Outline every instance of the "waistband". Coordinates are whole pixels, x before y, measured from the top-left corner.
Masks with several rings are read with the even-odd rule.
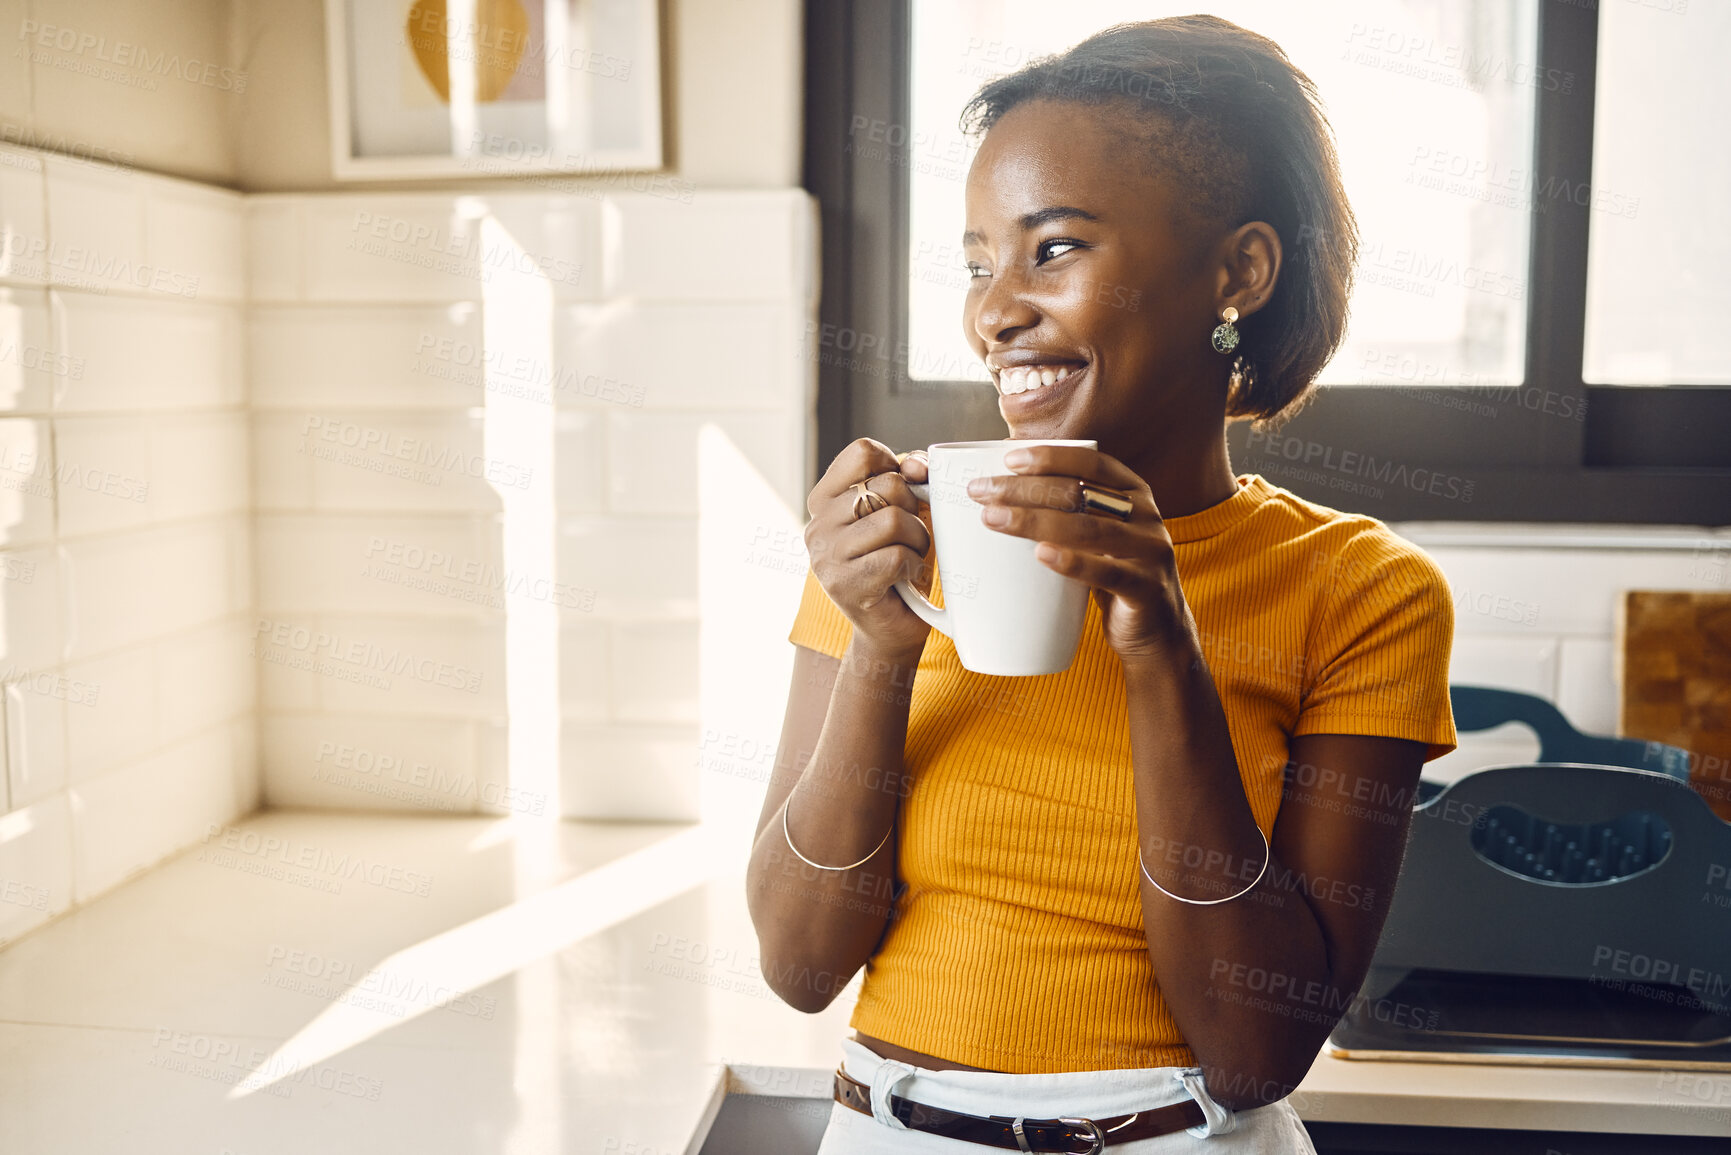
[[[950,1110],[978,1115],[1011,1115],[1033,1118],[1069,1116],[1106,1117],[1153,1109],[1193,1099],[1202,1107],[1206,1123],[1187,1132],[1197,1138],[1229,1133],[1237,1123],[1233,1113],[1208,1096],[1201,1067],[1135,1068],[1028,1074],[953,1070],[930,1070],[883,1057],[849,1036],[841,1040],[846,1074],[871,1086],[874,1115],[879,1123],[899,1129],[905,1126],[887,1110],[890,1094]]]

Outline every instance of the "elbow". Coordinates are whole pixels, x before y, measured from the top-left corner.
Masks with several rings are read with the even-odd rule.
[[[1223,1058],[1218,1066],[1199,1055],[1197,1060],[1204,1070],[1204,1081],[1210,1097],[1232,1111],[1248,1111],[1280,1101],[1294,1093],[1310,1069],[1315,1056],[1296,1058],[1289,1054],[1247,1054]]]
[[[816,1015],[827,1009],[833,999],[813,996],[797,989],[787,989],[771,985],[771,989],[785,1004],[806,1015]]]
[[[796,961],[783,961],[766,957],[761,960],[762,972],[767,986],[787,1005],[804,1014],[815,1015],[827,1009],[846,985],[849,977],[826,968],[812,967]]]
[[[827,966],[810,952],[809,944],[776,931],[776,923],[771,919],[758,919],[758,951],[755,961],[764,985],[785,1004],[805,1014],[817,1014],[826,1009],[846,984],[848,975],[836,976],[834,967]]]

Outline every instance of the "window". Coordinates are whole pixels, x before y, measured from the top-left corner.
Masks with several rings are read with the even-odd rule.
[[[1681,0],[1218,0],[1209,10],[1274,38],[1318,84],[1335,129],[1364,240],[1347,343],[1321,377],[1328,389],[1281,429],[1232,426],[1234,464],[1321,501],[1394,519],[1608,521],[1727,524],[1731,511],[1731,350],[1715,332],[1731,292],[1704,275],[1731,255],[1731,234],[1700,189],[1721,188],[1731,164],[1709,146],[1731,93],[1710,55],[1731,33],[1731,13]],[[808,5],[807,183],[824,211],[824,323],[818,339],[820,454],[825,462],[851,437],[869,434],[901,448],[940,438],[1003,435],[993,395],[959,332],[961,183],[974,145],[956,129],[957,112],[979,83],[1118,21],[1193,10],[1193,5],[1116,0],[1069,6],[1020,0],[827,0]]]
[[[1731,222],[1725,218],[1723,190],[1731,186],[1731,157],[1721,148],[1700,148],[1700,133],[1711,124],[1721,124],[1731,101],[1721,62],[1722,46],[1731,42],[1731,5],[1674,1],[1642,5],[1621,0],[1601,10],[1598,65],[1600,97],[1594,126],[1592,235],[1589,249],[1585,375],[1591,383],[1610,385],[1713,385],[1731,382],[1731,347],[1720,328],[1731,301],[1731,289],[1715,273],[1731,264]]]
[[[1320,379],[1328,384],[1519,385],[1523,370],[1534,86],[1570,82],[1536,70],[1537,0],[1469,4],[1453,0],[1224,0],[1209,11],[1273,38],[1323,92],[1364,241],[1345,345]],[[958,321],[967,286],[958,241],[964,227],[960,187],[975,141],[961,136],[956,115],[980,84],[1115,23],[1190,13],[1195,5],[1181,0],[1120,0],[1069,6],[1030,0],[913,0],[910,123],[919,161],[909,167],[909,378],[987,380],[963,339]]]

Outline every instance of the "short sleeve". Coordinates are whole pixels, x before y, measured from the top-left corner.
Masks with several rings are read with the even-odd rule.
[[[827,595],[813,573],[808,568],[799,607],[789,637],[790,642],[839,659],[843,657],[851,640],[852,624]]]
[[[1294,735],[1330,733],[1401,738],[1427,744],[1426,762],[1450,752],[1457,745],[1447,681],[1454,626],[1454,607],[1446,577],[1426,553],[1380,526],[1351,540],[1331,568],[1334,590],[1307,649],[1305,688]]]

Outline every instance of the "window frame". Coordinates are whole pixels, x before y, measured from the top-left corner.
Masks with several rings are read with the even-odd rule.
[[[1592,196],[1554,196],[1531,220],[1524,383],[1518,388],[1369,386],[1321,387],[1299,413],[1271,432],[1239,420],[1227,430],[1236,469],[1261,473],[1301,494],[1388,520],[1619,523],[1719,526],[1731,524],[1731,386],[1595,386],[1582,378]],[[908,377],[907,289],[910,167],[916,160],[913,144],[880,144],[874,153],[858,149],[860,124],[897,126],[911,138],[911,0],[806,0],[804,187],[818,199],[822,218],[820,326],[812,346],[818,365],[817,446],[820,468],[856,436],[870,435],[897,447],[916,442],[935,416],[960,436],[1002,436],[995,400],[976,382],[921,382]],[[1535,84],[1534,186],[1590,190],[1597,61],[1598,6],[1539,0],[1538,75],[1573,74],[1568,92]],[[1363,453],[1404,468],[1401,483],[1332,494],[1279,475],[1311,453]],[[1489,420],[1471,408],[1489,398],[1498,410]]]

